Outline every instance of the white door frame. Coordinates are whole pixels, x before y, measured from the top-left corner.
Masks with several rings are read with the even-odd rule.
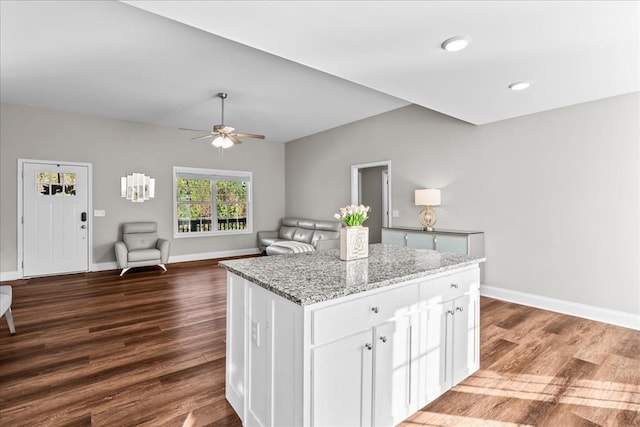
[[[88,249],[87,252],[88,269],[92,272],[92,255],[93,251],[92,238],[93,233],[92,196],[92,163],[86,163],[63,161],[35,160],[33,159],[18,159],[17,184],[17,228],[18,232],[17,247],[17,258],[18,262],[17,269],[19,278],[24,278],[23,259],[24,261],[23,246],[23,207],[24,202],[23,195],[23,184],[24,179],[23,172],[23,163],[50,164],[60,164],[72,166],[87,167],[87,214],[89,231],[87,238]]]
[[[353,165],[351,167],[351,204],[359,205],[360,183],[359,174],[361,169],[382,166],[387,166],[388,181],[387,190],[387,200],[388,204],[387,209],[387,216],[386,216],[388,227],[392,227],[392,210],[391,179],[392,175],[391,170],[391,163],[391,160],[382,161]]]

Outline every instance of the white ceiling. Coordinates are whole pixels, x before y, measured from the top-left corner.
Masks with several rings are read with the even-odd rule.
[[[640,1],[470,1],[349,1],[333,2],[289,1],[226,1],[16,2],[0,1],[0,74],[1,102],[64,110],[175,127],[206,129],[219,122],[220,108],[216,92],[227,91],[225,121],[244,132],[267,134],[267,141],[284,142],[414,103],[477,125],[640,90]],[[456,34],[471,37],[470,47],[454,54],[440,49],[441,41]],[[532,81],[531,89],[521,92],[507,90],[509,83],[522,80]]]

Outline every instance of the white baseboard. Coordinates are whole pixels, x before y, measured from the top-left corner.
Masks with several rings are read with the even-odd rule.
[[[582,304],[537,295],[520,292],[502,288],[485,285],[480,285],[480,291],[481,295],[493,298],[561,313],[633,329],[640,330],[640,316],[635,314]]]
[[[183,255],[171,256],[169,258],[169,264],[172,263],[193,261],[222,258],[247,255],[259,254],[260,250],[256,247],[247,249],[201,253]],[[118,270],[117,262],[105,262],[101,263],[92,263],[90,271],[95,271]],[[0,281],[6,281],[22,279],[23,278],[17,270],[13,272],[0,272]]]
[[[182,255],[170,256],[169,263],[180,262],[196,261],[201,260],[223,258],[239,256],[259,254],[260,250],[257,248],[248,248],[250,249],[245,249],[225,251],[221,251],[202,253]]]
[[[9,272],[0,272],[0,282],[5,281],[17,280],[22,278],[22,277],[18,271],[13,271]]]

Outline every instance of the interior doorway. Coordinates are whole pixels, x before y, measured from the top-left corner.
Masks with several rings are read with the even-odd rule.
[[[391,227],[392,218],[391,201],[391,161],[381,161],[377,162],[355,165],[351,165],[351,203],[357,205],[362,204],[371,208],[369,218],[365,224],[369,229],[369,243],[381,243],[381,229],[384,227]]]

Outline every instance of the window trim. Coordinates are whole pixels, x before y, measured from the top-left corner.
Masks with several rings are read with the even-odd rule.
[[[177,239],[197,237],[203,237],[224,236],[253,234],[253,205],[252,201],[253,181],[252,171],[224,170],[174,166],[173,171],[172,196],[173,220],[173,238]],[[226,178],[243,178],[248,183],[246,207],[247,215],[246,230],[219,231],[215,230],[196,232],[182,233],[178,233],[178,212],[177,189],[177,177],[182,174],[189,174],[200,175],[204,178],[213,180],[217,177]],[[215,194],[212,194],[212,215],[217,212],[215,204]]]

